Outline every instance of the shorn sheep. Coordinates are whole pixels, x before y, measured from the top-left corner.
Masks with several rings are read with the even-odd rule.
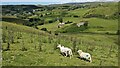
[[[60,48],[61,55],[62,53],[64,55],[65,53],[65,57],[70,56],[70,60],[72,56],[73,56],[72,51],[71,49],[67,47],[61,46],[61,44],[58,44],[57,48]]]
[[[82,50],[79,50],[77,51],[80,57],[80,58],[90,61],[88,62],[92,62],[91,55],[88,53],[83,52]]]

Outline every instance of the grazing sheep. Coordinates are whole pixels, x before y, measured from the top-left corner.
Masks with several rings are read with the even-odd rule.
[[[72,50],[71,49],[63,46],[60,45],[62,44],[58,44],[57,48],[60,48],[60,51],[63,55],[64,53],[66,58],[69,54],[70,57],[70,59],[72,55],[73,57]]]
[[[79,50],[77,51],[80,57],[80,58],[88,60],[90,62],[92,62],[91,55],[88,53],[83,52],[82,50]]]

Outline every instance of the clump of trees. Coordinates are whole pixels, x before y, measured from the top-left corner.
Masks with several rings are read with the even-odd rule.
[[[32,26],[39,25],[43,25],[44,23],[44,19],[36,18],[30,18],[29,21],[30,22],[25,25]]]

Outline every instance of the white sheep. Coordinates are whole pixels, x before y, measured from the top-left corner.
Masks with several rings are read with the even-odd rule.
[[[66,58],[69,54],[70,57],[70,59],[72,55],[73,57],[72,50],[71,49],[67,47],[61,46],[61,44],[58,44],[57,48],[60,48],[60,51],[63,55],[64,53]]]
[[[83,52],[82,50],[79,50],[77,51],[81,59],[82,58],[88,60],[90,62],[92,62],[91,55],[88,53]]]

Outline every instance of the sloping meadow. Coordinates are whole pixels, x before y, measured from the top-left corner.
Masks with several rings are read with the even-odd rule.
[[[118,60],[118,52],[117,40],[117,36],[115,35],[108,35],[86,34],[65,34],[61,34],[57,35],[45,33],[39,30],[29,27],[6,22],[2,22],[3,36],[3,45],[2,43],[3,53],[2,51],[3,60],[2,62],[3,66],[87,66],[96,66],[100,65],[105,66],[107,65],[117,66]],[[72,49],[74,55],[71,60],[69,57],[65,57],[61,55],[59,49],[56,48],[58,43],[62,44],[63,45]],[[93,62],[91,63],[88,62],[80,59],[78,58],[79,56],[76,51],[80,49],[86,52],[89,52],[92,56],[92,58]]]

